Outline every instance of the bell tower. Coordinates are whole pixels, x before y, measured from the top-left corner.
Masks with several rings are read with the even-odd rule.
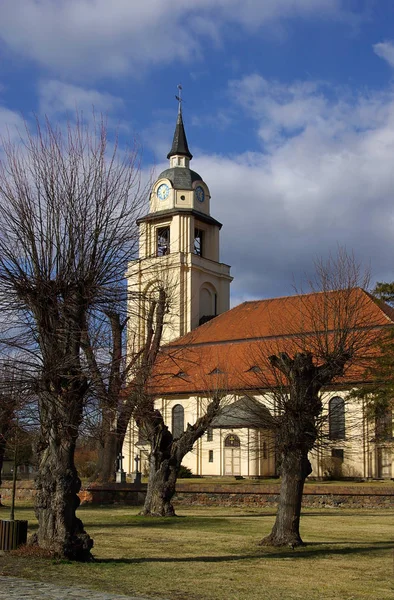
[[[145,338],[144,302],[160,286],[165,286],[169,299],[163,334],[163,344],[187,333],[217,315],[229,309],[229,287],[232,280],[229,266],[219,262],[219,236],[222,225],[210,215],[211,194],[207,185],[199,174],[190,169],[191,154],[188,145],[183,121],[181,96],[177,96],[179,104],[176,125],[171,149],[167,156],[170,166],[160,174],[151,189],[148,214],[137,220],[140,234],[139,259],[130,263],[127,274],[130,296],[135,295],[133,310],[137,312],[138,320],[134,343],[139,347]]]

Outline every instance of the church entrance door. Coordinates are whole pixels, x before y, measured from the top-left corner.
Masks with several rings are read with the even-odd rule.
[[[241,475],[241,471],[240,440],[238,436],[234,434],[229,434],[224,441],[224,474],[228,476],[232,476]]]
[[[384,479],[390,479],[392,476],[392,461],[391,450],[387,448],[381,447],[376,448],[376,477]]]

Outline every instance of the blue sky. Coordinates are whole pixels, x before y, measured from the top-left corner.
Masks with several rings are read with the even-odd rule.
[[[0,0],[0,134],[22,126],[22,119],[29,121],[34,113],[62,122],[78,108],[88,114],[92,107],[107,114],[110,124],[119,127],[124,144],[137,134],[144,147],[144,176],[153,166],[158,174],[166,165],[176,117],[176,85],[183,85],[185,128],[194,158],[191,165],[211,187],[211,214],[223,223],[221,260],[233,266],[232,302],[293,293],[293,283],[313,271],[313,260],[335,252],[338,244],[345,245],[364,264],[371,267],[373,280],[394,280],[394,1],[385,0],[200,0],[193,1],[150,0]]]

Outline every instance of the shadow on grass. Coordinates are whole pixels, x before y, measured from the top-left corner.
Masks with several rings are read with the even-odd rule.
[[[328,543],[309,544],[305,547],[292,550],[285,548],[281,550],[270,548],[265,548],[260,553],[239,555],[211,556],[179,557],[160,557],[126,558],[120,558],[96,559],[94,564],[111,564],[115,563],[122,564],[161,563],[181,563],[185,562],[190,563],[195,562],[210,563],[214,563],[261,559],[288,559],[299,560],[304,559],[317,558],[329,555],[335,556],[358,555],[366,553],[377,552],[394,548],[394,542],[380,542],[362,546],[352,546],[341,548],[334,548],[334,544]],[[323,547],[330,546],[330,548]]]
[[[97,521],[91,521],[88,519],[83,519],[84,526],[98,528],[143,528],[151,529],[160,528],[171,528],[194,529],[205,528],[210,530],[218,526],[223,526],[228,527],[229,523],[227,518],[217,517],[219,518],[211,517],[191,517],[187,516],[174,518],[164,517],[151,517],[133,516],[128,519],[112,522],[107,522],[101,523]],[[273,517],[273,514],[267,516]]]
[[[329,508],[323,508],[319,511],[309,512],[303,508],[301,518],[312,517],[320,517],[324,516],[324,518],[337,517],[353,517],[356,513],[364,518],[365,517],[376,517],[378,512],[368,512],[368,509],[347,509],[331,507]],[[248,513],[245,509],[245,512],[241,514],[231,514],[231,513],[222,515],[222,518],[241,518],[246,519],[258,517],[260,518],[268,516],[275,517],[277,513],[276,511],[272,512],[264,512]],[[392,519],[394,514],[393,509],[379,509],[379,519],[383,516]]]
[[[85,527],[110,528],[120,528],[127,527],[134,528],[138,527],[150,529],[163,528],[178,528],[199,529],[197,528],[211,529],[217,526],[222,527],[229,526],[229,519],[233,519],[237,521],[241,519],[270,519],[275,518],[277,512],[262,512],[264,513],[238,514],[232,514],[230,513],[219,516],[208,516],[178,515],[175,517],[155,517],[143,516],[136,514],[116,516],[116,514],[112,516],[111,520],[103,521],[82,517]],[[321,512],[302,513],[303,518],[321,518],[324,514],[324,519],[353,517],[355,513],[341,510],[329,513],[325,510]],[[389,511],[381,511],[379,514],[379,520],[388,519],[393,520],[393,510]],[[376,518],[376,512],[362,512],[362,518]],[[107,516],[103,514],[103,519]]]

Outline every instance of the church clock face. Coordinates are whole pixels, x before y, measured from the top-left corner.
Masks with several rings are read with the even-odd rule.
[[[167,184],[162,184],[158,187],[157,191],[157,195],[160,200],[166,200],[169,195],[169,188]]]
[[[205,197],[205,193],[203,188],[201,186],[197,186],[195,191],[197,199],[200,203],[204,202]]]

